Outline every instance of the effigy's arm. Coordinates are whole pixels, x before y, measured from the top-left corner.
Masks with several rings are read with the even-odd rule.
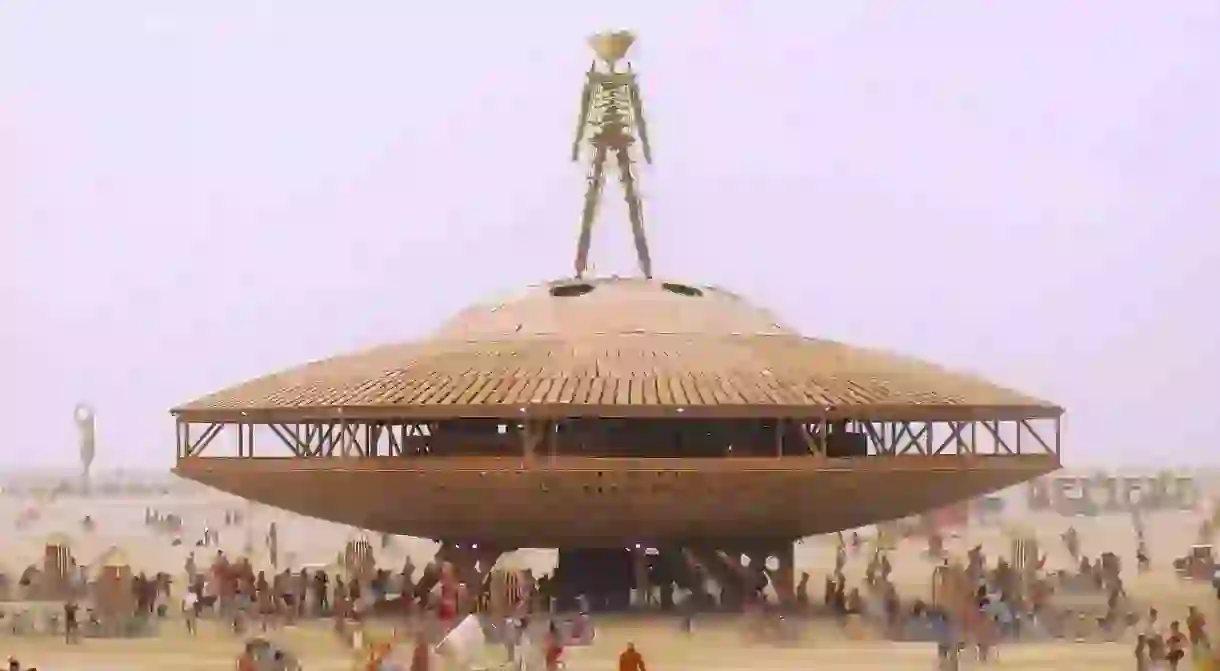
[[[631,102],[634,119],[642,149],[643,156],[646,163],[651,164],[652,160],[651,148],[647,129],[647,125],[643,110],[643,106],[638,84],[633,75],[628,87],[628,90]]]
[[[595,80],[595,62],[590,67],[581,96],[580,109],[577,128],[572,146],[571,159],[574,163],[579,159],[580,145],[587,131],[593,96],[597,84]]]

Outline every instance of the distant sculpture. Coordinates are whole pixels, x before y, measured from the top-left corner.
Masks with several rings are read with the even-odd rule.
[[[651,259],[645,234],[641,201],[633,172],[634,162],[628,149],[639,141],[645,163],[651,163],[652,158],[641,98],[636,76],[628,65],[625,72],[616,68],[636,39],[629,31],[600,33],[588,39],[597,57],[586,74],[576,135],[572,147],[572,161],[579,160],[581,144],[587,139],[591,149],[590,166],[575,263],[576,278],[584,277],[587,266],[593,221],[596,215],[605,178],[607,160],[613,153],[627,205],[640,271],[647,279],[652,277]],[[603,68],[597,68],[599,59]]]
[[[273,568],[278,569],[279,565],[278,560],[278,528],[276,522],[272,521],[269,525],[266,537],[266,545],[268,550],[270,562]]]
[[[77,405],[74,411],[74,417],[78,429],[80,456],[82,468],[82,488],[87,493],[89,489],[90,470],[95,456],[95,414],[91,405],[82,402]]]

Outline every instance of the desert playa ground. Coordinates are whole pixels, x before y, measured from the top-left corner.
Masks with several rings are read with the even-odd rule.
[[[814,626],[802,642],[785,648],[744,645],[738,629],[727,624],[708,625],[689,637],[679,635],[673,622],[604,623],[599,624],[598,641],[588,648],[572,648],[567,651],[567,669],[601,671],[616,668],[616,656],[626,642],[631,640],[644,655],[649,669],[668,670],[860,669],[895,670],[934,668],[934,652],[929,644],[904,644],[844,641],[838,632]],[[89,641],[76,647],[49,640],[32,638],[4,639],[5,650],[28,664],[53,671],[99,670],[129,671],[232,669],[239,643],[227,634],[207,629],[196,639],[188,639],[174,629],[155,639]],[[1130,648],[1124,644],[1061,644],[1015,644],[1002,649],[996,666],[1006,669],[1085,671],[1123,669],[1131,664]],[[351,670],[353,658],[324,627],[289,628],[273,635],[273,639],[301,655],[306,670]],[[487,662],[498,661],[499,650],[488,651]]]
[[[48,536],[67,533],[76,559],[85,565],[114,545],[123,549],[135,570],[182,572],[187,553],[205,526],[221,529],[221,547],[236,556],[252,545],[255,564],[267,564],[262,538],[269,522],[278,523],[282,556],[295,565],[331,565],[346,541],[361,534],[357,530],[307,519],[204,491],[193,491],[165,496],[91,499],[64,496],[49,502],[11,494],[0,497],[0,569],[12,576],[40,558]],[[934,669],[934,648],[929,643],[889,643],[866,635],[849,636],[828,621],[803,621],[800,640],[782,646],[746,642],[740,623],[725,615],[699,621],[692,635],[681,634],[676,620],[658,616],[596,620],[597,640],[591,647],[568,649],[568,669],[611,669],[627,640],[635,643],[653,670],[776,669]],[[1183,618],[1188,605],[1202,606],[1214,633],[1220,614],[1207,584],[1178,580],[1170,563],[1194,542],[1199,516],[1183,513],[1163,513],[1146,520],[1155,570],[1140,576],[1134,575],[1134,541],[1129,520],[1123,516],[1073,520],[1055,515],[1008,517],[1004,524],[1034,529],[1049,554],[1050,568],[1071,567],[1058,535],[1075,524],[1087,555],[1113,550],[1122,556],[1130,592],[1141,607],[1158,606],[1164,621]],[[188,638],[179,620],[163,621],[158,636],[140,639],[94,640],[70,646],[50,636],[0,634],[0,652],[45,670],[108,669],[138,671],[146,669],[231,669],[242,640],[206,621],[198,638]],[[1130,640],[1113,643],[1012,643],[1001,648],[996,665],[1006,669],[1079,670],[1133,668]],[[306,669],[353,669],[353,656],[324,623],[309,623],[272,632],[267,637],[300,655]],[[893,552],[896,580],[905,597],[928,596],[932,564],[922,556],[925,545],[912,539]],[[811,573],[812,599],[820,599],[822,577],[833,567],[834,541],[814,538],[797,545],[797,568]],[[971,528],[949,542],[956,554],[975,544],[983,544],[990,558],[1009,552],[1006,529],[994,526]],[[435,544],[399,536],[378,557],[379,565],[398,568],[408,555],[420,567],[430,560]],[[146,508],[183,516],[185,544],[176,547],[144,526]],[[555,563],[553,552],[520,551],[508,560],[546,572]],[[247,523],[242,528],[222,526],[225,510],[243,510]],[[863,557],[848,564],[849,582],[858,582],[864,567]],[[37,519],[17,529],[15,519],[30,508],[38,508]],[[79,521],[88,514],[98,523],[93,533],[82,532]],[[485,651],[488,665],[503,659],[499,648]],[[204,562],[212,550],[199,554]]]

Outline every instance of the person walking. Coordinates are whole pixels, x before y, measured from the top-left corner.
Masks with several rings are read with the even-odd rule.
[[[619,671],[647,671],[643,657],[636,649],[632,642],[628,642],[624,651],[619,655],[618,666]]]

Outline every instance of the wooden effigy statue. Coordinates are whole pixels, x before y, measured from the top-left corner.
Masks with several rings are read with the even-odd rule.
[[[639,144],[645,163],[651,163],[652,157],[637,78],[629,64],[624,68],[619,67],[636,38],[629,31],[602,33],[592,36],[589,42],[597,56],[586,75],[575,139],[572,146],[572,161],[579,160],[581,144],[587,141],[590,152],[590,167],[574,268],[577,279],[583,277],[587,267],[592,229],[606,177],[607,165],[612,155],[625,199],[640,271],[647,279],[652,277],[651,259],[644,228],[642,205],[635,176],[635,163],[630,151],[633,145]]]

